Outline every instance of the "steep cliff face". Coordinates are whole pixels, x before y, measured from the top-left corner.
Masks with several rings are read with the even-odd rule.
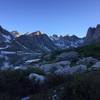
[[[100,43],[100,25],[98,24],[97,26],[92,28],[92,27],[89,28],[87,32],[86,39],[85,43],[87,44],[96,43]]]
[[[5,48],[9,46],[7,45],[11,45],[10,44],[14,38],[12,34],[4,29],[0,26],[0,48]]]
[[[96,42],[100,42],[100,25],[98,24],[95,31],[93,38],[94,39],[98,41]]]

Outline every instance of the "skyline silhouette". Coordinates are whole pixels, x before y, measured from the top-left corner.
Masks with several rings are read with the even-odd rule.
[[[85,36],[87,31],[88,27],[93,26],[93,27],[100,23],[100,14],[98,10],[100,9],[100,1],[98,0],[83,0],[85,1],[77,0],[0,0],[0,25],[10,31],[16,30],[22,33],[37,31],[38,30],[48,34],[49,35],[56,34],[61,35],[65,35],[67,34],[72,35],[74,34],[80,37],[81,37]]]

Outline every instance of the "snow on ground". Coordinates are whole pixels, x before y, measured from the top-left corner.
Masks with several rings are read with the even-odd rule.
[[[4,47],[0,47],[0,50],[9,48],[10,46],[11,45],[7,45]]]
[[[30,100],[30,97],[26,96],[28,97],[24,97],[20,100]]]
[[[8,54],[16,54],[16,52],[12,52],[6,51],[1,51],[2,56],[3,55]]]
[[[28,60],[24,62],[26,63],[32,63],[40,61],[40,59],[31,59],[33,60]]]
[[[18,69],[22,70],[26,70],[28,68],[21,66],[17,66],[13,68],[15,69],[13,70],[20,70]]]
[[[11,36],[9,35],[3,35],[5,34],[1,35],[5,38],[5,42],[10,43],[11,39]]]

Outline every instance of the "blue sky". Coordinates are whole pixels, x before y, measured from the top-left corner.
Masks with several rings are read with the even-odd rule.
[[[100,23],[100,0],[0,0],[0,25],[2,25],[2,26],[10,31],[15,30],[17,30],[22,33],[29,32],[31,32],[39,30],[48,34],[49,35],[56,34],[60,35],[64,35],[68,34],[70,35],[74,34],[81,37],[86,35],[87,30],[89,26],[95,26]]]

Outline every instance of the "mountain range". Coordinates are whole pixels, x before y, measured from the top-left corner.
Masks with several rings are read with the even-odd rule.
[[[62,49],[75,48],[90,44],[95,43],[100,43],[100,26],[99,24],[95,27],[90,27],[87,32],[86,37],[80,38],[74,35],[70,36],[69,35],[63,36],[57,36],[56,34],[51,36],[49,36],[46,34],[39,31],[34,32],[22,35],[21,35],[16,31],[14,31],[10,32],[6,30],[0,26],[0,62],[0,66],[3,66],[8,67],[9,65],[13,66],[17,66],[18,65],[23,64],[29,59],[35,59],[40,58],[42,54],[47,53],[49,53],[55,51],[59,49]]]

